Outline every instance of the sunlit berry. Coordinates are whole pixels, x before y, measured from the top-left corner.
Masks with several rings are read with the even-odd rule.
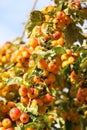
[[[26,113],[22,113],[20,117],[20,121],[25,124],[26,123],[30,122],[29,121],[29,115]]]
[[[4,118],[2,121],[2,123],[3,127],[8,128],[12,126],[12,122],[11,121],[9,118]]]
[[[61,34],[59,31],[55,31],[52,36],[53,36],[54,39],[56,39],[60,38]]]
[[[9,115],[12,120],[12,121],[16,121],[20,118],[21,112],[19,108],[15,107],[13,108],[9,111]]]
[[[32,99],[37,97],[38,95],[38,89],[36,88],[29,88],[27,94],[28,98]]]
[[[26,96],[27,94],[27,87],[25,86],[21,86],[18,91],[20,96]]]

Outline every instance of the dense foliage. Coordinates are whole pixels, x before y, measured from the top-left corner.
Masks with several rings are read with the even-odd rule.
[[[53,5],[49,5],[44,7],[40,10],[35,10],[31,12],[29,19],[25,26],[25,33],[27,37],[26,45],[24,41],[6,42],[0,49],[0,130],[87,130],[87,39],[86,35],[84,35],[82,27],[86,19],[87,21],[87,12],[86,3],[80,3],[80,1],[76,0],[70,2],[66,0],[55,0]]]

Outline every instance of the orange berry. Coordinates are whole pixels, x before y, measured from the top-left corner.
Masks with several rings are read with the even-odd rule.
[[[66,60],[62,62],[62,66],[63,68],[69,64],[70,63]]]
[[[57,40],[53,40],[52,43],[53,46],[59,46],[57,45],[63,46],[65,43],[65,39],[62,37],[61,37]]]
[[[10,119],[8,118],[4,118],[2,121],[2,125],[4,128],[8,128],[12,126],[12,123]]]
[[[0,82],[0,88],[1,90],[4,86],[4,82]]]
[[[41,58],[38,62],[37,67],[40,69],[46,69],[47,68],[47,64],[48,64],[46,60],[42,59]]]
[[[59,39],[61,35],[62,34],[58,31],[55,31],[53,34],[53,38],[55,39]]]
[[[29,99],[28,96],[21,96],[20,98],[20,102],[27,105],[29,103]]]
[[[79,8],[81,8],[81,5],[80,0],[75,0],[75,5]]]
[[[26,96],[27,94],[27,90],[26,86],[21,86],[18,91],[20,96]]]
[[[22,54],[23,58],[29,58],[30,54],[29,55],[28,51],[23,51]]]
[[[72,56],[71,55],[68,59],[68,63],[71,64],[73,64],[75,60],[76,59]]]
[[[68,59],[68,55],[66,54],[62,54],[61,57],[62,62],[63,61]]]
[[[45,104],[50,105],[53,103],[53,97],[48,93],[42,98],[44,99],[42,99]]]
[[[56,20],[60,20],[64,18],[65,14],[63,11],[58,11],[57,14],[56,18],[58,19]]]
[[[30,45],[28,49],[30,54],[32,54],[32,53],[34,50],[35,49],[31,46]]]
[[[38,95],[38,89],[36,88],[29,88],[27,94],[28,98],[32,99],[37,97]]]
[[[1,58],[2,63],[6,63],[7,61],[7,60],[6,56],[2,56],[2,60]]]
[[[53,115],[49,115],[48,118],[50,121],[54,121],[54,119]]]
[[[56,77],[55,74],[51,73],[49,74],[48,75],[48,76],[45,80],[46,83],[49,84],[50,84],[56,81]]]
[[[82,95],[81,91],[78,91],[76,98],[81,102],[83,103],[85,100],[84,96]]]
[[[14,128],[12,127],[10,127],[6,129],[4,130],[14,130]]]
[[[51,63],[48,63],[47,70],[50,72],[56,73],[55,72],[57,73],[59,69],[58,65],[54,62],[49,62]]]
[[[29,42],[29,46],[33,47],[34,48],[39,44],[38,39],[34,37],[33,37],[31,38],[30,38]]]
[[[20,121],[25,124],[26,123],[30,122],[29,121],[29,115],[26,113],[22,113],[20,117]]]
[[[16,65],[16,67],[21,68],[23,66],[22,63],[18,62]]]
[[[38,76],[34,76],[33,78],[33,82],[38,83],[40,82],[40,77]]]
[[[12,120],[12,121],[16,121],[20,118],[21,112],[19,108],[15,107],[14,106],[11,110],[10,108],[9,115]]]
[[[0,127],[0,130],[7,130],[3,127]]]
[[[72,50],[68,49],[66,49],[66,53],[69,55],[72,55]]]
[[[8,101],[7,106],[7,107],[9,110],[14,107],[15,107],[15,102],[13,101]]]
[[[83,96],[87,96],[87,88],[83,88],[82,87],[81,92]]]
[[[0,122],[0,127],[2,127],[2,122]]]

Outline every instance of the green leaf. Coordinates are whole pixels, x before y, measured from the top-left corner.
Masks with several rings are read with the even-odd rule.
[[[56,4],[59,4],[59,0],[54,0],[55,5]]]
[[[87,47],[85,46],[77,46],[79,45],[75,46],[76,45],[72,46],[73,51],[76,52],[83,53],[87,53]]]
[[[53,48],[53,51],[57,54],[62,54],[66,52],[64,48],[60,47],[57,47]]]
[[[21,128],[18,124],[16,128],[15,126],[15,130],[21,130]]]
[[[29,123],[24,126],[24,128],[30,128],[28,127],[36,128],[38,130],[45,130],[47,128],[51,128],[51,123],[46,115],[40,115],[39,117],[38,115],[34,121]]]
[[[65,129],[63,130],[73,130],[72,127],[72,122],[68,120],[66,120],[65,123]]]
[[[36,50],[32,53],[35,54],[36,54],[42,58],[43,57],[45,57],[43,56],[47,53],[46,52],[41,50],[37,50],[36,52]]]
[[[17,76],[22,76],[25,72],[24,68],[19,68],[15,67],[14,70]]]
[[[36,128],[38,130],[44,130],[44,128],[45,124],[43,122],[42,124],[39,122],[31,122],[27,124],[24,126],[25,129],[30,127],[31,128]]]
[[[41,23],[42,23],[44,19],[44,15],[39,11],[37,10],[35,10],[31,12],[30,16],[30,20],[29,21],[25,26],[25,33],[28,39],[29,35],[30,36],[33,29],[36,25],[41,25]]]
[[[83,118],[80,123],[81,127],[82,125],[82,130],[86,130],[87,128],[87,118]]]
[[[80,67],[83,69],[87,67],[87,57],[83,58],[82,63],[81,61]]]
[[[40,125],[36,123],[38,122],[31,122],[27,124],[24,126],[25,129],[30,127],[31,128],[37,127],[36,128]]]
[[[84,37],[81,33],[81,29],[73,23],[71,25],[70,23],[64,31],[65,39],[68,46],[69,46],[75,42],[77,42],[77,41],[81,43],[82,45],[84,38]]]
[[[43,118],[44,124],[50,128],[51,127],[51,123],[48,119],[48,117],[44,115]]]
[[[20,103],[16,103],[16,105],[22,112],[26,112],[26,105],[25,107],[22,103],[18,102]]]
[[[83,19],[87,19],[87,10],[78,10],[77,13],[78,16],[79,14],[79,17]]]
[[[25,26],[25,33],[27,37],[27,39],[30,35],[32,31],[36,24],[34,22],[32,23],[33,22],[28,22]]]
[[[29,82],[31,78],[32,77],[36,67],[36,65],[34,65],[34,66],[29,68],[28,73],[25,73],[24,78],[25,82]]]
[[[57,6],[58,10],[63,10],[65,7],[64,3],[65,5],[65,2],[69,1],[67,0],[54,0],[54,3],[58,5]]]
[[[74,64],[73,68],[77,74],[78,73],[80,72],[80,69],[81,57],[78,57],[75,63]]]
[[[35,115],[38,115],[38,105],[36,103],[32,103],[30,107],[29,106],[28,111]]]
[[[6,83],[7,86],[11,85],[16,84],[18,85],[22,83],[22,78],[18,77],[11,77],[13,78],[9,78]]]
[[[68,78],[69,75],[71,71],[71,69],[70,65],[68,65],[64,67],[64,70],[63,68],[61,72],[64,78]]]
[[[24,125],[21,126],[17,124],[17,125],[14,130],[24,130]]]
[[[43,21],[44,20],[44,16],[40,11],[36,10],[35,10],[31,12],[30,16],[30,20],[33,22],[39,22],[39,23]]]

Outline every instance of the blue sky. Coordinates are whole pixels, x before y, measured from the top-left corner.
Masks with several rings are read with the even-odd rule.
[[[23,30],[23,23],[27,21],[29,12],[31,11],[33,4],[35,0],[0,0],[0,45],[3,44],[7,41],[11,41],[15,38],[21,35],[21,34]],[[40,9],[44,6],[49,5],[47,4],[51,4],[50,0],[38,0],[36,7],[36,9]]]

